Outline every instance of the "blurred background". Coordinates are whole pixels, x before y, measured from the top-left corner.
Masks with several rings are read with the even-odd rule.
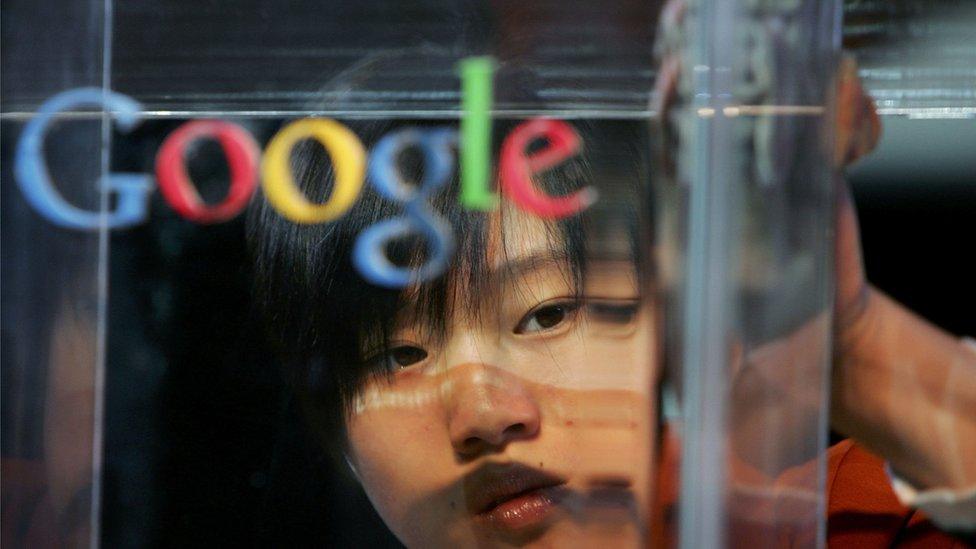
[[[844,25],[845,47],[857,56],[863,81],[875,99],[884,127],[879,149],[849,171],[858,206],[867,272],[872,282],[935,323],[958,335],[976,334],[976,317],[969,312],[976,306],[976,292],[969,281],[976,280],[976,267],[965,260],[972,247],[969,237],[976,234],[976,116],[976,3],[967,0],[927,2],[914,1],[846,0]]]
[[[265,345],[252,303],[242,218],[207,228],[182,221],[156,192],[148,224],[112,233],[108,243],[109,302],[106,309],[105,388],[100,542],[107,547],[200,546],[294,546],[377,547],[397,546],[344,467],[335,467],[306,434],[303,421]],[[542,95],[525,99],[517,90],[500,90],[499,105],[516,113],[530,102],[544,101],[551,111],[643,113],[654,77],[650,62],[659,3],[623,2],[611,13],[598,7],[496,2],[509,17],[490,34],[456,32],[466,21],[457,14],[478,11],[479,2],[425,2],[422,7],[402,2],[339,3],[327,13],[306,0],[183,3],[169,0],[115,4],[110,27],[112,88],[140,99],[156,115],[112,145],[111,164],[114,171],[149,172],[162,139],[187,117],[235,117],[264,143],[284,119],[313,111],[379,109],[389,93],[420,114],[436,102],[457,101],[457,81],[450,64],[459,50],[474,51],[504,42],[526,65],[518,68]],[[976,262],[970,261],[976,217],[976,4],[965,0],[847,0],[844,45],[859,57],[863,81],[876,99],[885,127],[880,149],[849,171],[861,220],[869,280],[932,321],[957,335],[976,335]],[[101,52],[105,19],[93,19],[88,5],[62,10],[11,0],[2,6],[3,159],[10,158],[21,120],[42,100],[82,77],[98,80],[104,67],[84,60]],[[26,237],[17,227],[33,214],[13,184],[5,161],[3,189],[3,412],[14,413],[10,395],[33,382],[17,370],[6,307],[17,300],[8,283],[33,276],[14,256]],[[67,28],[78,24],[90,39],[53,70],[37,70],[24,48],[46,51],[61,38],[19,24],[42,18]],[[363,36],[351,36],[342,19],[375,20],[374,36],[396,37],[444,54],[444,64],[412,65]],[[204,144],[188,166],[205,199],[222,197],[227,174],[217,146]],[[593,64],[610,67],[582,94],[577,83],[593,76],[565,69],[560,60],[569,52],[589,51]],[[343,104],[330,103],[316,74],[331,75],[327,89],[340,89],[367,73],[369,94],[343,95]],[[612,37],[577,32],[570,22],[581,17],[625,29]],[[3,455],[29,455],[34,441],[4,432]],[[380,69],[342,73],[351,58],[372,58]],[[522,25],[547,29],[533,40],[505,40]],[[647,51],[647,56],[621,57],[620,52]]]

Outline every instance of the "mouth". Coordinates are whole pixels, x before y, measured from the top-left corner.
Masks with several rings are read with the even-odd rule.
[[[477,521],[489,527],[502,530],[517,531],[525,530],[545,523],[566,494],[566,479],[554,474],[518,463],[487,464],[464,477],[463,486],[468,509]]]

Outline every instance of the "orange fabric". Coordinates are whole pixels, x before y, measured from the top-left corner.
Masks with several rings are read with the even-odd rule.
[[[901,505],[891,488],[882,460],[848,439],[828,449],[826,478],[827,500],[827,544],[829,548],[854,549],[896,548],[911,549],[964,549],[971,546],[940,531],[920,512]],[[764,478],[760,473],[741,463],[733,463],[730,472],[734,489],[727,506],[729,514],[729,547],[789,548],[814,546],[818,524],[802,520],[809,511],[809,504],[797,499],[795,487],[816,485],[811,476],[816,474],[815,463],[809,463],[787,470],[774,479]],[[679,439],[669,432],[664,439],[651,529],[653,547],[675,547],[677,539],[680,451]]]
[[[828,495],[828,545],[832,547],[853,548],[897,547],[906,548],[961,549],[967,547],[964,543],[941,532],[920,512],[906,507],[900,503],[892,490],[881,459],[848,440],[831,447],[829,454],[827,483]]]

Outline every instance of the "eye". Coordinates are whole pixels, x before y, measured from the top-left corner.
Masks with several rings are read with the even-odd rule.
[[[415,365],[423,361],[428,357],[428,353],[423,349],[414,345],[404,344],[391,344],[385,352],[377,351],[369,356],[364,362],[374,368],[385,371],[394,371]]]
[[[615,324],[626,324],[632,322],[638,314],[638,304],[636,300],[593,300],[587,303],[587,313],[595,322],[603,322]]]
[[[573,318],[578,309],[578,305],[571,302],[554,303],[544,304],[531,311],[519,321],[514,331],[517,334],[521,334],[541,332],[552,330],[557,328]]]
[[[423,361],[429,355],[426,351],[418,347],[409,345],[403,345],[391,348],[387,355],[390,366],[394,369],[399,369],[408,367]]]

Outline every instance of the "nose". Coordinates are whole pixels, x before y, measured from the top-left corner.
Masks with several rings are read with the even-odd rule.
[[[462,458],[472,458],[487,452],[498,451],[513,440],[528,439],[537,436],[540,426],[540,412],[537,402],[524,383],[514,375],[492,366],[474,363],[452,367],[452,379],[448,420],[448,429],[454,450]]]

